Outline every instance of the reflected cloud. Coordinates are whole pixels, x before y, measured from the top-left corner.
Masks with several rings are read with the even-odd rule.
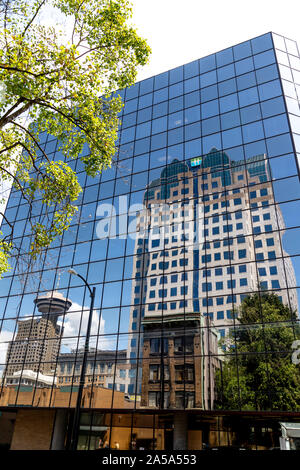
[[[65,348],[70,347],[70,349],[74,349],[84,346],[90,308],[89,306],[83,306],[75,302],[74,301],[63,321],[58,321],[57,323],[64,328],[63,333],[64,344]],[[104,335],[105,331],[105,320],[101,317],[100,312],[94,310],[92,317],[90,347],[94,347],[98,349],[109,349],[110,341],[95,337],[97,335]],[[79,340],[77,337],[80,335]]]

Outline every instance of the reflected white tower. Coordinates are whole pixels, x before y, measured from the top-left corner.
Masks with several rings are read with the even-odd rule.
[[[57,360],[63,328],[57,324],[58,317],[66,314],[72,304],[70,300],[65,298],[61,293],[54,291],[37,297],[34,301],[39,311],[42,315],[37,318],[32,318],[24,320],[17,320],[18,330],[15,338],[9,345],[7,353],[6,364],[5,378],[12,375],[16,372],[22,370],[29,370],[46,374],[53,374]]]

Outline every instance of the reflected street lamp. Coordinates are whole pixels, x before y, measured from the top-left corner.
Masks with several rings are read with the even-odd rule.
[[[72,275],[79,277],[84,283],[89,290],[91,300],[88,321],[84,351],[83,355],[83,359],[80,377],[75,411],[72,430],[70,449],[73,450],[77,450],[80,420],[80,412],[83,389],[85,381],[85,376],[87,360],[89,348],[90,333],[91,329],[92,317],[96,288],[91,289],[85,278],[84,278],[73,269],[69,269],[68,272]]]

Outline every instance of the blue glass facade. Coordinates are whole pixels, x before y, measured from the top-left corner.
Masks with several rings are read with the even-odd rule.
[[[68,275],[71,266],[96,289],[85,389],[84,416],[91,428],[90,434],[82,430],[79,446],[96,446],[100,436],[112,443],[114,430],[118,427],[109,413],[114,409],[123,410],[125,417],[123,449],[134,440],[147,447],[167,448],[167,434],[162,438],[156,413],[168,410],[174,415],[181,410],[209,412],[236,411],[245,412],[268,411],[300,412],[300,380],[298,363],[300,262],[300,195],[299,172],[300,136],[300,58],[296,43],[276,34],[268,33],[135,84],[131,88],[118,92],[124,100],[117,151],[111,167],[98,178],[87,177],[80,159],[70,162],[84,190],[79,201],[79,211],[69,231],[46,252],[40,262],[26,265],[30,233],[27,204],[17,190],[12,190],[5,216],[14,222],[14,237],[20,248],[20,256],[12,260],[12,269],[0,282],[2,406],[25,406],[72,409],[76,398],[89,306],[89,294],[79,278]],[[56,141],[44,134],[43,143],[49,157],[60,159]],[[144,424],[133,425],[133,413],[148,412]],[[97,419],[108,432],[93,432],[91,419]],[[43,217],[43,208],[35,203],[35,218]],[[201,446],[207,431],[196,427],[190,429],[201,431]],[[53,313],[54,302],[61,302],[60,311]],[[4,221],[1,229],[4,235],[9,228]],[[207,442],[212,442],[208,431]]]

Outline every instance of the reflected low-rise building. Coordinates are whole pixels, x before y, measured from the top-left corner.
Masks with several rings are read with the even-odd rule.
[[[87,364],[85,376],[85,385],[89,384],[98,385],[109,389],[113,389],[128,394],[128,375],[129,365],[126,360],[127,356],[127,350],[121,350],[117,351],[111,350],[94,350],[90,348],[87,359]],[[82,368],[83,348],[69,353],[61,353],[58,357],[56,368],[57,383],[61,386],[65,385],[78,384]]]
[[[7,374],[6,377],[6,385],[18,386],[23,386],[23,385],[32,387],[41,388],[53,387],[53,386],[57,385],[57,378],[53,376],[45,375],[41,374],[41,373],[30,370],[23,369],[13,373],[11,376]]]

